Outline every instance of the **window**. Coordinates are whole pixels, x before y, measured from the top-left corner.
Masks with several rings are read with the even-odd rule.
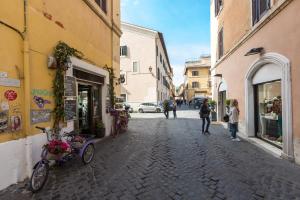
[[[223,0],[215,0],[215,16],[217,16],[220,12],[223,6]]]
[[[158,46],[156,46],[156,56],[158,56]]]
[[[219,60],[223,55],[224,53],[223,38],[223,27],[218,34],[218,56]]]
[[[127,46],[121,46],[120,49],[120,56],[127,56],[128,55],[127,52],[128,54],[128,50]]]
[[[192,88],[199,88],[199,82],[192,82]]]
[[[127,82],[126,77],[126,72],[121,72],[120,75],[120,83],[125,84],[126,84],[126,80]]]
[[[268,10],[270,9],[270,0],[252,0],[252,21],[254,26],[263,16],[267,11]]]
[[[127,100],[127,95],[126,94],[122,94],[120,95],[124,102],[128,101]]]
[[[133,62],[133,72],[138,72],[138,67],[139,63],[137,62]]]
[[[192,71],[192,76],[199,76],[199,71]]]
[[[107,11],[106,0],[95,0],[96,3],[103,11],[104,12],[106,13]]]
[[[160,80],[160,70],[161,69],[157,68],[157,79]]]
[[[162,63],[162,55],[160,53],[160,63]]]

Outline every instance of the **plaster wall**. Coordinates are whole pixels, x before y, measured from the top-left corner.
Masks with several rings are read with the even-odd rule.
[[[291,64],[292,94],[293,104],[292,102],[293,120],[293,130],[295,158],[296,162],[300,163],[300,130],[299,126],[300,122],[299,116],[300,112],[300,104],[298,100],[300,97],[299,87],[300,81],[297,76],[300,72],[300,67],[299,69],[300,62],[299,55],[297,54],[300,43],[299,35],[300,33],[300,24],[299,20],[290,20],[300,17],[298,10],[300,7],[300,1],[296,1],[294,0],[288,5],[249,39],[228,57],[217,66],[215,73],[222,74],[228,86],[227,95],[230,99],[236,98],[239,102],[241,112],[240,117],[241,122],[243,123],[245,119],[245,76],[253,62],[259,58],[259,55],[243,56],[251,49],[257,47],[264,47],[266,53],[270,52],[274,52],[282,55],[289,59]],[[217,83],[214,87],[218,87]]]

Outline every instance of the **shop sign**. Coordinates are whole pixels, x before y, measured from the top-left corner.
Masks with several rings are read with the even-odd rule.
[[[17,97],[17,93],[13,90],[7,90],[4,94],[5,98],[9,101],[14,101]]]
[[[35,96],[53,96],[53,92],[45,89],[33,89],[31,92],[32,95]]]
[[[51,120],[51,110],[45,109],[47,110],[31,110],[31,124],[35,124],[45,122],[50,122]]]
[[[66,75],[64,82],[64,87],[65,91],[64,95],[67,97],[72,97],[76,96],[76,79],[75,77],[67,76]]]
[[[33,98],[35,103],[38,107],[42,109],[43,107],[44,109],[45,104],[49,104],[52,103],[48,100],[43,98],[44,97],[34,96]]]
[[[65,121],[67,121],[76,120],[77,106],[77,101],[76,99],[73,99],[69,100],[65,100],[64,107],[65,117]]]
[[[0,86],[13,87],[20,87],[20,81],[19,79],[5,78],[0,77]]]

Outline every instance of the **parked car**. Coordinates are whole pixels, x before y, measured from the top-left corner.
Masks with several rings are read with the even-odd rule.
[[[204,100],[204,98],[195,98],[194,100],[194,104],[193,104],[195,109],[199,109],[201,106]]]
[[[163,110],[164,109],[160,106],[156,105],[153,103],[144,103],[140,104],[138,108],[138,112],[142,113],[145,112],[162,112]]]

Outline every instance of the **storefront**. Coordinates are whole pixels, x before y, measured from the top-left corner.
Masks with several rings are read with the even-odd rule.
[[[293,153],[292,117],[291,81],[290,76],[290,64],[289,60],[280,54],[272,53],[268,53],[256,60],[250,68],[246,76],[245,101],[246,105],[245,110],[246,132],[249,137],[257,137],[282,149],[282,156],[292,160],[294,156]]]
[[[282,113],[281,84],[281,80],[274,81],[265,83],[261,83],[254,86],[255,96],[255,129],[256,137],[260,138],[282,149]]]

